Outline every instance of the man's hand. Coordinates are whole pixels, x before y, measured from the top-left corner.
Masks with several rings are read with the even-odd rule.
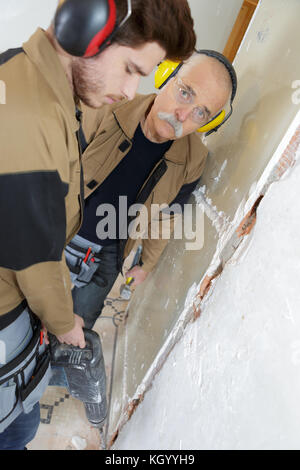
[[[57,338],[61,343],[65,343],[69,345],[79,346],[80,348],[84,348],[85,346],[85,341],[84,334],[83,330],[84,322],[82,318],[76,314],[74,314],[75,318],[75,325],[73,329],[67,333],[57,336]]]
[[[78,347],[83,348],[85,347],[85,343],[84,334],[82,329],[84,325],[84,322],[82,318],[76,314],[74,314],[75,318],[75,325],[73,329],[67,333],[64,334],[56,337],[62,343],[71,344],[75,346],[80,346]],[[49,345],[49,341],[46,328],[43,324],[43,330],[45,342],[48,346]]]
[[[134,282],[131,285],[131,287],[136,287],[143,282],[147,278],[148,274],[147,272],[143,270],[140,266],[134,266],[131,270],[126,273],[126,280],[128,277],[132,277],[134,278]]]

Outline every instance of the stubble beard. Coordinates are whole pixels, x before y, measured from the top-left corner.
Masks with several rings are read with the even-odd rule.
[[[103,104],[104,92],[104,83],[99,74],[95,72],[93,65],[93,59],[74,58],[72,62],[72,75],[73,89],[75,97],[80,100],[86,105],[93,108],[98,108]]]

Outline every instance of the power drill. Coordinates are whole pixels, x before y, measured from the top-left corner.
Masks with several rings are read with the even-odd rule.
[[[83,328],[86,344],[84,349],[70,345],[60,343],[54,335],[48,333],[50,344],[51,365],[55,368],[63,369],[65,381],[65,385],[71,396],[83,402],[88,421],[95,427],[102,428],[104,424],[107,414],[106,383],[106,377],[104,361],[100,339],[98,334],[94,331]]]

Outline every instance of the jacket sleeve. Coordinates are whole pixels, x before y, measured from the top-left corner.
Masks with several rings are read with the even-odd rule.
[[[66,126],[68,125],[59,114],[52,116],[53,109],[45,116],[38,117],[39,108],[30,108],[27,96],[19,93],[14,99],[8,100],[8,104],[0,109],[1,124],[0,131],[1,150],[0,155],[0,268],[10,271],[8,277],[11,283],[11,289],[17,290],[19,297],[24,297],[32,310],[42,321],[49,331],[57,335],[70,331],[74,325],[74,318],[70,276],[63,254],[66,241],[66,195],[72,192],[78,205],[78,195],[70,178],[70,170],[69,153]],[[33,102],[37,106],[38,100]]]
[[[65,262],[64,256],[62,255],[61,261],[53,262],[44,262],[33,265],[21,271],[16,274],[18,284],[26,299],[31,309],[41,320],[46,327],[48,331],[56,335],[60,335],[68,332],[73,329],[74,325],[73,303],[72,299],[71,290],[70,274]]]
[[[169,240],[169,238],[164,238],[163,235],[167,236],[172,234],[176,223],[181,223],[185,204],[187,204],[193,191],[194,191],[199,181],[199,179],[194,182],[183,185],[175,199],[169,204],[168,208],[164,209],[158,214],[157,219],[158,224],[156,230],[154,220],[149,223],[148,234],[149,238],[143,240],[143,250],[142,255],[143,269],[147,272],[152,271],[159,259]],[[174,211],[171,210],[173,205]],[[178,206],[180,206],[180,210],[178,210]]]
[[[57,170],[28,171],[0,174],[0,216],[2,223],[0,234],[0,266],[14,272],[16,283],[31,309],[43,322],[51,333],[60,334],[67,332],[73,328],[74,322],[70,277],[63,254],[66,237],[66,222],[65,197],[68,190],[68,185],[62,181]]]

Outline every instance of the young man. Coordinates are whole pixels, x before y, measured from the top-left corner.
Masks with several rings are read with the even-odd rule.
[[[204,169],[207,151],[197,130],[209,122],[222,111],[229,99],[231,106],[236,90],[236,76],[233,67],[222,55],[212,51],[203,51],[192,56],[168,82],[158,95],[138,96],[132,101],[104,107],[101,111],[85,110],[83,124],[86,150],[83,155],[83,164],[85,176],[85,214],[81,230],[67,247],[65,253],[74,284],[72,292],[74,303],[74,311],[84,319],[87,328],[92,328],[101,312],[105,298],[111,289],[122,267],[122,262],[134,246],[135,240],[124,236],[124,225],[127,232],[128,222],[126,212],[134,203],[145,204],[148,215],[153,214],[157,220],[160,216],[151,210],[155,205],[186,204]],[[148,228],[148,238],[143,239],[141,265],[137,265],[126,274],[134,279],[133,286],[142,283],[155,266],[168,240],[151,238],[151,221]],[[112,206],[115,211],[115,231],[107,236],[107,213]],[[127,197],[125,208],[119,200]]]
[[[42,336],[39,338],[41,323],[62,342],[83,347],[85,343],[82,329],[83,321],[74,314],[69,275],[63,252],[66,243],[72,239],[80,227],[83,214],[83,193],[79,145],[80,119],[79,100],[92,108],[124,99],[133,99],[140,77],[149,74],[155,65],[165,57],[187,58],[195,47],[195,34],[187,0],[62,0],[52,25],[47,32],[39,29],[22,47],[0,54],[0,79],[6,86],[6,104],[0,106],[1,125],[0,188],[1,195],[0,272],[0,449],[22,449],[34,437],[39,421],[38,401],[48,384],[50,372],[49,359]]]

